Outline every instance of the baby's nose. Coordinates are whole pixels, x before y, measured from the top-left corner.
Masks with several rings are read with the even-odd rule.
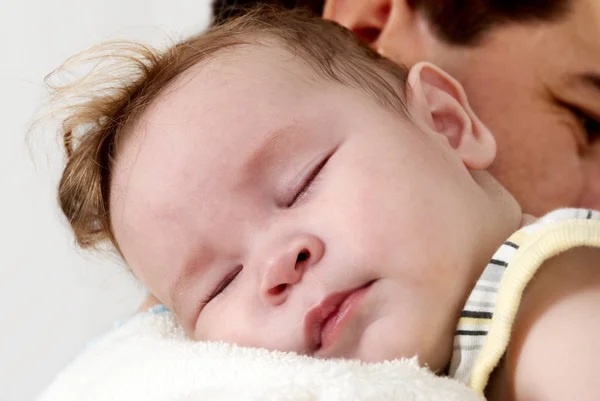
[[[261,298],[270,305],[276,306],[282,304],[286,299],[293,286],[300,282],[306,270],[313,267],[322,259],[325,249],[324,243],[318,237],[311,235],[300,235],[285,243],[280,245],[271,251],[269,256],[265,261],[264,271],[260,290]]]

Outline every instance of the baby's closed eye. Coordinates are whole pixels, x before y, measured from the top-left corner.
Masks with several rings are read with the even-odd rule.
[[[238,275],[243,269],[243,265],[238,265],[220,281],[217,285],[205,299],[202,303],[203,306],[207,304],[220,294],[227,289],[229,285],[233,282]]]
[[[333,154],[333,152],[329,153],[331,154],[326,155],[323,159],[319,161],[310,168],[308,173],[300,180],[300,185],[293,186],[293,196],[291,200],[286,203],[286,207],[292,207],[305,197],[311,190],[316,183],[319,177],[321,172]]]

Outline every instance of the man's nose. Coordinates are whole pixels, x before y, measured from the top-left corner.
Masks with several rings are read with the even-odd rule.
[[[325,246],[322,240],[313,235],[307,234],[302,234],[273,247],[268,254],[263,263],[260,290],[260,295],[263,300],[270,305],[275,306],[282,304],[287,298],[293,286],[300,282],[303,276],[307,270],[315,266],[323,257],[325,250]]]

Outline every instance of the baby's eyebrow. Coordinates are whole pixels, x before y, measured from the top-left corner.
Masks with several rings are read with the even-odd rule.
[[[262,143],[254,150],[250,154],[242,165],[245,171],[255,171],[260,170],[267,161],[274,155],[279,153],[284,147],[290,136],[296,136],[301,132],[297,129],[298,123],[295,122],[280,129],[277,129],[270,133]]]
[[[172,304],[171,308],[173,312],[176,316],[180,316],[182,313],[181,306],[183,303],[185,296],[185,286],[186,282],[189,278],[190,274],[185,272],[178,276],[175,282],[169,290],[169,298]]]

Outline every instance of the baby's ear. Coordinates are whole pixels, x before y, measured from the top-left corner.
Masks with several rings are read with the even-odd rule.
[[[408,96],[409,109],[416,119],[420,119],[429,129],[444,136],[452,148],[456,150],[467,168],[475,170],[486,169],[493,162],[496,152],[496,143],[492,134],[471,109],[462,85],[455,79],[433,64],[422,61],[411,68],[408,78],[410,89]]]

